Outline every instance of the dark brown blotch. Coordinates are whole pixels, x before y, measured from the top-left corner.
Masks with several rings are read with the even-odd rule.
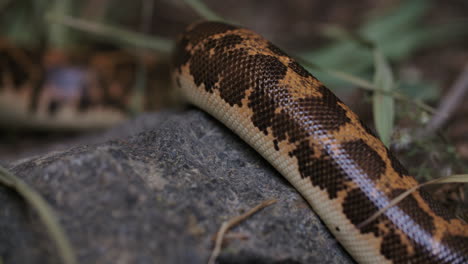
[[[368,177],[375,181],[379,180],[379,178],[385,173],[386,164],[374,149],[372,148],[361,139],[358,140],[346,142],[342,144],[342,148],[346,151],[347,155],[351,158],[353,163],[359,166]]]
[[[428,241],[421,241],[418,243],[413,240],[411,238],[407,237],[411,243],[412,253],[410,252],[408,247],[403,241],[400,234],[396,233],[395,229],[391,229],[383,238],[380,250],[383,256],[392,261],[392,263],[415,263],[434,264],[443,263],[448,264],[457,262],[453,262],[448,258],[443,256],[443,254],[434,254],[431,250],[420,244]],[[457,263],[463,263],[462,261]]]
[[[445,245],[453,251],[451,253],[447,252],[442,252],[441,254],[447,255],[446,258],[447,262],[452,263],[468,263],[468,239],[466,236],[458,235],[453,235],[447,234],[442,237],[441,242],[444,246]]]
[[[392,167],[398,175],[402,178],[406,175],[410,175],[409,174],[407,170],[393,154],[387,149],[387,155],[390,161]]]
[[[214,55],[210,56],[209,51],[205,49],[200,49],[194,53],[190,61],[190,72],[192,75],[197,86],[204,84],[206,91],[211,92],[215,85],[219,80],[220,76],[223,76],[223,83],[219,86],[225,91],[229,92],[222,94],[223,99],[229,98],[230,94],[229,91],[233,89],[239,92],[244,91],[248,88],[248,82],[246,85],[245,80],[249,76],[238,76],[242,79],[233,79],[235,75],[239,75],[239,67],[242,67],[243,63],[248,63],[249,57],[245,51],[241,49],[225,52],[215,52]],[[242,96],[242,94],[237,93],[238,98]]]
[[[434,213],[445,220],[448,221],[452,220],[457,218],[454,214],[445,207],[439,202],[433,199],[431,195],[425,191],[424,190],[420,190],[419,192],[421,196]]]
[[[259,55],[248,55],[244,48],[228,50],[226,48],[232,47],[241,42],[243,38],[239,38],[232,36],[226,36],[226,38],[222,38],[210,41],[209,44],[210,49],[214,49],[214,54],[210,54],[209,49],[201,49],[196,51],[190,60],[190,72],[194,78],[194,81],[197,86],[204,84],[206,91],[211,92],[214,88],[219,89],[221,98],[232,106],[237,105],[242,106],[241,102],[245,95],[246,90],[253,88],[254,92],[250,101],[256,103],[254,113],[253,119],[257,120],[264,122],[266,121],[262,115],[264,111],[272,112],[275,105],[270,99],[274,88],[278,86],[278,80],[284,78],[286,71],[286,67],[278,60],[272,56],[257,54]],[[221,79],[218,87],[213,86]],[[265,100],[270,102],[264,105]]]
[[[247,72],[252,69],[245,65],[252,65],[254,59],[246,54],[243,50],[236,50],[234,51],[229,51],[220,62],[219,66],[221,70],[220,74],[223,78],[220,83],[218,88],[222,99],[232,106],[236,105],[242,106],[241,100],[245,97],[245,93],[252,85],[252,76]]]
[[[418,226],[430,234],[433,234],[435,230],[434,218],[427,213],[422,209],[417,201],[412,194],[404,199],[398,203],[398,207],[412,219],[416,219]],[[405,189],[395,189],[390,193],[389,197],[392,199],[396,198],[399,195],[406,191]]]
[[[335,95],[326,89],[322,97],[310,97],[298,98],[292,111],[296,112],[295,117],[298,120],[295,122],[305,123],[304,128],[311,132],[318,134],[329,133],[329,131],[334,131],[339,130],[340,127],[351,121],[346,115],[346,111],[341,106],[337,104],[338,100]],[[308,86],[304,89],[310,88]]]
[[[189,68],[190,72],[194,79],[195,85],[199,86],[203,84],[205,85],[205,90],[208,92],[212,92],[214,84],[218,81],[221,70],[219,67],[220,62],[214,60],[210,58],[208,53],[204,50],[197,50],[193,55],[190,60]]]
[[[288,56],[288,55],[275,45],[268,41],[267,44],[267,49],[268,49],[273,53],[276,55],[281,56]]]
[[[257,54],[259,55],[243,55],[239,56],[233,52],[233,54],[229,54],[220,59],[227,62],[223,75],[223,79],[220,85],[221,96],[224,100],[232,105],[234,104],[241,105],[240,101],[245,95],[245,91],[251,87],[255,91],[252,93],[251,98],[250,102],[258,101],[259,103],[269,101],[272,96],[274,89],[278,87],[278,81],[284,77],[286,73],[286,67],[278,60],[272,56]],[[257,115],[264,110],[271,111],[276,105],[273,101],[271,105],[257,104],[257,113],[255,110],[252,119],[262,119]]]
[[[281,101],[283,96],[290,97],[290,96],[286,88],[279,86],[278,82],[286,76],[287,68],[278,59],[272,56],[257,54],[259,55],[248,56],[254,58],[249,64],[244,67],[248,67],[244,72],[249,80],[251,80],[253,91],[249,98],[249,102],[248,106],[253,110],[252,120],[253,124],[267,135],[267,127],[273,127],[275,123],[281,122],[275,113],[275,109],[280,106]]]
[[[255,89],[249,97],[248,107],[252,109],[253,114],[251,118],[252,123],[261,131],[266,135],[268,134],[267,128],[272,126],[275,116],[275,112],[276,106],[274,98],[270,96],[265,90]]]
[[[409,258],[409,253],[406,245],[402,241],[399,235],[394,232],[394,230],[392,230],[384,236],[382,242],[380,249],[380,253],[388,259],[393,260],[397,263],[405,263]]]
[[[341,107],[338,103],[342,103],[329,89],[322,85],[321,85],[316,89],[322,94],[322,98],[311,97],[313,98],[305,98],[304,103],[312,114],[314,118],[324,129],[329,130],[338,130],[342,126],[350,122],[350,119],[346,116],[347,111]]]
[[[345,198],[343,205],[343,212],[353,225],[357,226],[361,224],[366,220],[371,217],[374,213],[378,211],[377,207],[374,204],[360,189],[357,188],[350,191]],[[359,230],[364,233],[368,233],[372,232],[376,236],[380,235],[379,234],[378,222],[383,221],[388,221],[385,215],[381,215],[376,219],[368,224],[364,226]]]
[[[190,52],[187,49],[187,45],[189,44],[189,40],[187,36],[182,36],[178,41],[174,50],[173,55],[172,64],[173,62],[172,68],[177,69],[186,64],[189,60],[191,56]]]
[[[278,86],[277,81],[268,80],[266,77],[279,76],[278,79],[283,77],[287,68],[284,65],[282,67],[278,67],[281,71],[261,73],[265,76],[259,81],[249,99],[249,106],[253,111],[252,121],[260,130],[267,134],[267,128],[271,127],[274,136],[280,141],[285,140],[287,135],[290,143],[302,141],[315,134],[325,134],[332,130],[336,130],[351,120],[346,115],[346,111],[337,104],[338,100],[333,94],[326,89],[323,93],[325,97],[313,97],[293,98],[289,92],[289,87]],[[283,109],[278,113],[274,113],[277,108]],[[314,88],[305,86],[304,89],[312,89]],[[257,88],[262,86],[262,90]]]
[[[276,140],[273,140],[274,149],[277,151],[279,151],[279,149],[278,140],[274,139]]]
[[[306,78],[311,76],[311,74],[295,61],[291,61],[288,65],[288,67],[294,71],[296,73],[301,76]]]
[[[395,226],[390,221],[386,215],[381,215],[375,220],[365,226],[361,227],[361,232],[366,233],[372,232],[377,236],[383,236],[380,252],[388,259],[396,263],[452,263],[450,262],[444,262],[437,258],[421,244],[428,241],[414,241],[410,236],[405,240],[410,242],[413,249],[414,253],[410,255],[406,244],[404,244],[400,233],[395,230]],[[359,189],[354,189],[349,192],[344,201],[343,206],[343,212],[352,223],[357,226],[366,220],[376,212],[377,208],[371,200]],[[408,229],[415,230],[420,227],[431,235],[434,227],[431,217],[419,208],[414,197],[410,196],[399,203],[398,207],[412,219],[417,220],[418,226],[409,226]],[[378,224],[382,221],[389,230],[384,233],[379,231]],[[405,190],[397,189],[390,194],[390,198],[395,198]]]
[[[229,31],[238,29],[238,27],[236,26],[231,25],[219,22],[204,22],[196,24],[189,30],[189,31],[184,34],[189,37],[189,42],[195,45],[213,35],[225,33]]]
[[[173,54],[173,67],[177,69],[181,66],[187,63],[191,57],[191,53],[188,49],[188,45],[191,43],[192,47],[214,35],[224,33],[230,30],[239,29],[235,26],[234,26],[218,22],[203,22],[195,25],[189,30],[184,33],[177,42],[176,47]],[[234,34],[230,34],[227,39],[232,41],[236,38],[237,39]],[[219,40],[216,43],[210,44],[219,47]],[[238,42],[238,40],[233,41]]]
[[[221,52],[230,48],[232,48],[241,43],[242,43],[243,39],[241,36],[233,34],[229,34],[217,39],[210,39],[206,44],[204,48],[208,50],[213,49],[217,52]]]
[[[309,145],[309,141],[303,140],[292,153],[292,156],[295,156],[297,160],[300,173],[302,178],[310,178],[313,185],[327,191],[330,199],[336,199],[339,191],[344,190],[346,187],[345,182],[347,179],[346,175],[328,155],[321,154],[321,158],[314,158],[314,151]]]
[[[359,118],[359,122],[361,126],[364,130],[365,132],[374,137],[377,138],[376,135],[375,131],[374,131],[369,127],[360,119]]]
[[[281,141],[286,139],[288,137],[288,142],[294,143],[300,140],[306,139],[309,135],[304,129],[299,122],[295,122],[297,121],[283,109],[280,113],[275,115],[272,124],[272,129],[274,137]]]

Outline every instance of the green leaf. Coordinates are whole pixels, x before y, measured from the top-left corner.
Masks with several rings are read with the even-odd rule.
[[[403,60],[419,49],[444,43],[449,40],[462,39],[468,35],[467,19],[455,20],[445,24],[428,26],[423,25],[421,19],[430,7],[431,1],[427,0],[416,0],[412,1],[403,1],[400,6],[388,12],[378,14],[367,20],[355,33],[347,31],[337,26],[329,25],[322,27],[322,33],[335,41],[324,47],[316,50],[304,52],[298,56],[322,67],[336,70],[362,78],[366,78],[374,62],[372,50],[355,39],[356,34],[360,39],[367,39],[376,45],[389,61],[396,62]],[[334,89],[344,86],[344,82],[335,79],[330,74],[317,73],[317,77]]]
[[[428,101],[435,100],[440,97],[440,93],[441,89],[439,84],[433,81],[425,80],[402,80],[398,86],[399,90],[411,98],[423,101]]]
[[[401,5],[390,11],[385,14],[379,14],[375,15],[364,24],[359,31],[363,36],[377,42],[378,40],[389,39],[389,40],[394,39],[394,35],[403,30],[417,25],[430,6],[430,1],[426,0],[412,0],[410,1],[403,1]]]
[[[391,136],[393,131],[394,119],[395,114],[394,111],[394,99],[390,96],[379,91],[376,91],[373,96],[373,113],[375,126],[380,138],[385,145],[389,146]],[[390,92],[395,88],[394,79],[392,71],[383,53],[378,48],[374,48],[374,62],[375,66],[374,85],[381,90]]]

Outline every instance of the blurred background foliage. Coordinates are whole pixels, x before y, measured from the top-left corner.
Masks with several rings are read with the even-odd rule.
[[[279,39],[280,47],[322,68],[343,72],[371,80],[374,61],[372,50],[355,39],[356,36],[377,46],[391,63],[401,63],[422,50],[465,39],[468,35],[467,19],[461,13],[467,4],[462,1],[446,1],[445,8],[452,12],[459,11],[460,15],[451,17],[452,14],[437,17],[438,6],[429,0],[398,1],[394,0],[364,1],[355,1],[351,3],[344,1],[290,1],[286,3],[279,1],[227,1],[223,4],[212,1],[203,2],[191,0],[160,1],[87,0],[83,1],[65,0],[1,0],[0,5],[1,34],[20,46],[29,48],[92,49],[102,44],[131,48],[146,48],[152,51],[168,53],[175,37],[186,24],[204,17],[227,19],[256,30],[270,38]],[[398,87],[410,96],[423,100],[436,100],[440,90],[437,80],[423,79],[405,73],[398,81]],[[349,81],[314,70],[316,76],[335,90],[345,86],[349,93]],[[436,22],[429,21],[435,16]]]
[[[396,1],[357,1],[350,3],[343,1],[290,1],[286,3],[279,1],[227,1],[223,4],[212,1],[156,1],[88,0],[84,1],[64,0],[19,1],[3,0],[0,3],[1,35],[23,47],[49,49],[93,49],[107,45],[133,49],[144,48],[154,52],[168,54],[172,45],[172,41],[185,25],[202,17],[227,19],[256,30],[273,39],[278,39],[281,47],[293,54],[324,69],[324,72],[313,69],[314,74],[325,83],[340,93],[352,92],[353,83],[329,73],[330,70],[343,72],[367,80],[372,80],[374,60],[372,49],[356,40],[356,37],[369,42],[379,48],[386,59],[392,64],[403,63],[416,54],[427,49],[466,39],[468,34],[467,18],[462,15],[450,17],[449,15],[436,17],[438,8],[432,1],[426,0]],[[440,92],[440,80],[421,78],[416,74],[406,72],[398,76],[397,87],[412,98],[423,100],[437,100]],[[444,8],[456,12],[458,7],[467,8],[463,1],[447,1]],[[431,23],[431,13],[435,13],[436,23]]]

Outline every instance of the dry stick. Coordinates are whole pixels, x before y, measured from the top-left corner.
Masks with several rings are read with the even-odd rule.
[[[231,228],[263,208],[264,208],[272,204],[277,202],[276,198],[270,200],[264,201],[256,206],[245,213],[239,216],[233,218],[228,221],[223,222],[220,228],[217,233],[216,239],[215,246],[209,259],[208,264],[214,264],[216,259],[219,255],[221,250],[222,244],[223,239],[226,232]]]
[[[466,64],[464,69],[455,82],[447,94],[442,100],[438,108],[437,107],[437,112],[433,117],[427,126],[425,134],[429,134],[437,130],[445,124],[445,123],[457,108],[463,101],[464,96],[468,93],[468,64]]]
[[[375,213],[371,216],[361,223],[357,225],[358,229],[362,228],[370,223],[390,208],[394,206],[400,202],[405,198],[418,189],[423,186],[431,184],[452,183],[456,182],[463,183],[468,183],[468,174],[462,174],[460,175],[452,175],[439,178],[431,180],[413,187],[407,190],[399,195],[395,198],[386,206],[382,208]]]

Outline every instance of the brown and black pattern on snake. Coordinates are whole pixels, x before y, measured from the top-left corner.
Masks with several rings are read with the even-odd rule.
[[[310,179],[311,185],[327,192],[329,200],[340,203],[341,213],[349,222],[356,227],[385,205],[398,194],[416,185],[416,181],[380,141],[343,102],[294,60],[268,41],[249,30],[215,22],[193,24],[179,40],[174,59],[174,69],[177,80],[183,74],[194,82],[195,86],[211,94],[217,94],[224,103],[242,109],[259,132],[270,138],[275,150],[287,157],[295,159],[300,176],[304,179]],[[417,191],[369,224],[360,228],[360,233],[375,236],[367,243],[378,243],[379,254],[392,263],[468,263],[468,227],[448,212],[423,191]],[[363,252],[349,252],[356,257]]]

